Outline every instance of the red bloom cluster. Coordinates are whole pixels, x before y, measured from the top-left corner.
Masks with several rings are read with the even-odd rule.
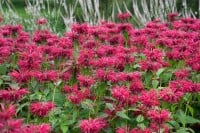
[[[107,124],[105,120],[104,119],[96,118],[95,119],[83,120],[81,120],[80,124],[81,132],[84,133],[100,133],[101,130],[107,126]]]
[[[127,12],[125,13],[119,13],[117,16],[118,19],[122,20],[126,20],[131,18],[131,14]]]
[[[147,23],[143,29],[135,29],[131,24],[124,21],[132,17],[127,13],[122,13],[117,16],[125,23],[102,22],[97,26],[92,26],[86,23],[82,24],[77,23],[72,25],[72,30],[61,37],[44,29],[39,29],[34,32],[31,39],[30,34],[23,30],[22,26],[5,25],[0,27],[0,62],[1,68],[6,67],[1,71],[0,96],[0,132],[6,132],[17,133],[20,131],[25,133],[30,132],[46,133],[51,132],[51,128],[50,123],[37,125],[31,124],[32,120],[29,120],[26,126],[20,118],[24,116],[24,112],[31,113],[31,118],[43,121],[48,117],[49,112],[58,106],[60,111],[67,110],[71,110],[74,114],[61,114],[67,119],[73,117],[72,124],[68,125],[70,130],[74,129],[73,127],[81,118],[80,125],[81,132],[86,133],[99,133],[106,127],[111,125],[116,129],[116,133],[149,133],[161,131],[170,132],[166,123],[172,119],[170,115],[172,112],[162,109],[162,104],[172,104],[180,102],[186,94],[190,93],[192,95],[200,92],[200,86],[198,77],[194,75],[199,73],[200,67],[200,19],[184,18],[178,19],[176,14],[169,14],[167,24],[157,20]],[[141,116],[145,119],[141,122],[146,126],[145,130],[139,127],[137,120],[133,122],[128,121],[126,127],[114,127],[117,125],[121,125],[122,119],[130,119]],[[39,19],[37,23],[39,27],[47,23],[46,19]],[[91,102],[91,112],[83,105],[88,102]],[[16,83],[19,87],[12,87],[12,83]],[[27,100],[30,101],[30,108],[27,107]],[[120,124],[113,124],[115,119]],[[137,123],[134,126],[129,124]],[[24,104],[18,108],[18,105]],[[98,116],[105,117],[102,119]],[[77,110],[72,110],[77,107]],[[18,112],[16,115],[16,108]]]
[[[35,103],[31,103],[30,108],[30,112],[35,115],[42,117],[47,116],[51,110],[55,107],[54,103],[50,102],[37,102]]]
[[[7,101],[16,101],[20,100],[23,96],[29,93],[29,91],[25,88],[23,89],[12,89],[4,90],[0,90],[0,100]]]

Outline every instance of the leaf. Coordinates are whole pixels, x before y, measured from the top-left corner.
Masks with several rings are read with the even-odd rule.
[[[130,120],[130,119],[125,112],[126,111],[119,111],[121,112],[117,112],[116,115],[120,117],[125,119]]]
[[[60,106],[64,105],[64,104],[66,100],[66,98],[64,94],[62,93],[57,89],[56,89],[54,97],[55,98],[54,101],[56,104],[56,105]]]
[[[60,127],[62,131],[62,133],[67,133],[69,129],[69,127],[67,125],[61,124]]]
[[[161,68],[156,72],[156,76],[159,77],[165,70],[165,68]]]
[[[186,105],[186,107],[187,107],[189,111],[192,116],[194,115],[194,110],[190,105]]]
[[[20,88],[18,83],[10,83],[9,86],[14,89],[19,89]]]
[[[180,110],[176,113],[179,113],[177,115],[178,119],[181,123],[181,125],[182,123],[185,128],[186,123],[186,116],[182,110]]]
[[[109,103],[106,103],[106,107],[110,110],[113,111],[114,109],[113,104]]]
[[[188,128],[181,127],[180,129],[175,132],[177,133],[195,133],[192,129]]]
[[[0,67],[0,74],[5,75],[6,75],[7,69],[7,68],[6,64],[1,64]]]
[[[144,121],[144,117],[142,115],[138,115],[136,119],[137,122],[139,123],[143,121]]]
[[[186,124],[191,124],[200,123],[200,120],[197,119],[190,116],[186,116]]]
[[[139,123],[141,124],[136,125],[142,129],[145,129],[146,127],[144,123]]]
[[[17,113],[23,109],[23,108],[27,106],[27,107],[31,104],[27,102],[28,103],[19,104],[21,105],[17,108],[16,113],[19,114]]]
[[[159,86],[159,81],[157,80],[153,80],[152,83],[153,88],[157,88],[158,84]]]
[[[94,105],[93,101],[92,101],[88,99],[87,99],[81,103],[82,108],[88,110],[92,112],[89,112],[94,114],[95,113],[94,109]]]
[[[6,81],[10,81],[10,76],[6,75],[2,75],[1,78],[2,80]]]
[[[181,122],[181,125],[182,123],[184,128],[186,125],[187,124],[191,124],[200,123],[200,120],[194,118],[190,116],[186,116],[184,112],[181,110],[179,110],[177,114],[176,114],[178,118],[179,122]]]

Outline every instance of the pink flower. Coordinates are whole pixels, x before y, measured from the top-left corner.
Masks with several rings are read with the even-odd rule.
[[[29,91],[25,88],[23,89],[12,89],[4,90],[0,90],[0,99],[3,99],[5,101],[15,101],[19,100],[25,95],[29,93]]]
[[[81,87],[87,87],[85,88],[89,87],[95,83],[95,80],[91,77],[87,76],[79,75],[77,79],[79,82]]]
[[[161,90],[159,94],[161,99],[164,101],[171,103],[176,103],[180,101],[184,94],[183,92],[175,90],[176,89],[166,88],[162,90],[162,92]]]
[[[113,97],[119,101],[120,102],[125,102],[126,103],[129,98],[130,94],[129,90],[125,87],[121,86],[123,87],[118,86],[116,87],[115,87],[111,90],[112,96]]]
[[[165,123],[166,122],[170,120],[171,119],[170,116],[170,112],[166,110],[151,110],[147,112],[147,114],[150,120],[159,124]]]
[[[79,104],[84,100],[90,96],[90,89],[85,88],[87,89],[78,90],[78,89],[73,91],[73,92],[68,95],[68,100],[75,104]]]
[[[50,102],[34,102],[36,103],[31,103],[30,106],[30,112],[35,115],[42,117],[47,116],[50,111],[55,107],[54,103]]]
[[[58,79],[58,75],[57,71],[53,70],[49,70],[44,72],[43,73],[43,74],[40,80],[43,82],[46,81],[56,81]]]
[[[139,97],[139,101],[141,101],[141,103],[148,107],[156,106],[159,105],[158,95],[156,91],[152,89],[149,91],[143,91]]]
[[[3,133],[20,133],[22,130],[22,121],[24,120],[20,119],[14,120],[15,119],[10,119],[5,122],[3,123],[0,122],[0,132]],[[1,128],[1,123],[3,125]]]
[[[47,23],[47,19],[43,18],[41,18],[37,20],[36,23],[36,24],[41,25],[45,25]]]
[[[130,84],[130,90],[135,94],[137,94],[143,91],[144,89],[144,88],[143,84],[141,80],[137,80],[135,81]]]
[[[169,22],[171,22],[175,21],[177,16],[178,16],[178,13],[169,13],[167,16]]]
[[[107,126],[107,124],[105,120],[100,118],[96,118],[94,119],[90,119],[86,120],[88,119],[82,120],[81,119],[80,124],[81,132],[84,133],[100,133],[101,130]]]
[[[125,20],[130,19],[131,15],[131,14],[127,12],[125,13],[119,13],[117,16],[117,18],[121,20]]]
[[[36,125],[29,125],[23,129],[24,132],[22,133],[50,133],[51,131],[51,126],[48,124],[42,123],[44,124]]]
[[[4,104],[0,104],[0,121],[3,120],[11,119],[14,115],[15,117],[16,111],[16,107],[13,105],[9,105],[7,108]]]

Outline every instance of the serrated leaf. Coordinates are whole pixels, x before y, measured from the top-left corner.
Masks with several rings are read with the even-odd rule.
[[[130,120],[130,119],[125,112],[126,111],[119,111],[121,112],[117,112],[116,115],[124,119]]]

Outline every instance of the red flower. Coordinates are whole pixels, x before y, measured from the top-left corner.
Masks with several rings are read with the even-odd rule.
[[[37,102],[35,103],[31,103],[30,106],[30,112],[35,115],[42,117],[47,116],[50,111],[55,107],[54,103],[50,102]]]
[[[162,90],[162,92],[161,90],[159,94],[162,100],[170,103],[176,103],[180,101],[184,94],[183,92],[179,91],[175,90],[177,89],[166,88]]]
[[[142,101],[140,102],[148,107],[156,106],[159,105],[158,95],[156,91],[152,89],[149,91],[143,91],[140,96],[139,99],[139,101]]]
[[[127,88],[122,86],[123,87],[121,87],[117,86],[119,87],[114,87],[112,90],[112,97],[113,97],[119,101],[120,102],[125,102],[126,103],[129,98],[130,94],[129,90]]]
[[[95,81],[92,77],[87,76],[79,75],[77,79],[79,82],[81,87],[89,87],[96,82]]]
[[[119,13],[117,16],[117,18],[121,20],[125,20],[130,19],[131,15],[131,14],[127,12],[125,13]]]
[[[147,112],[147,114],[150,120],[159,124],[165,123],[166,122],[170,120],[170,115],[169,111],[165,110],[151,110]]]
[[[36,24],[41,25],[45,25],[47,23],[47,19],[43,18],[41,18],[37,20],[36,23]]]
[[[48,124],[42,123],[44,124],[38,125],[29,125],[23,129],[24,132],[22,133],[50,133],[51,131],[51,126]]]
[[[6,106],[2,104],[0,104],[0,122],[2,120],[6,120],[12,118],[16,113],[16,109],[14,105],[9,105],[6,109]]]
[[[43,72],[43,74],[40,80],[40,81],[44,82],[45,81],[56,81],[57,80],[59,76],[57,72],[54,70],[50,70]]]
[[[177,16],[178,16],[178,13],[169,13],[168,15],[167,13],[167,18],[169,22],[171,22],[175,21]]]
[[[95,119],[83,120],[80,121],[80,125],[81,131],[83,133],[100,133],[101,129],[105,128],[107,125],[106,121],[104,119],[96,118]]]
[[[29,91],[25,88],[23,89],[12,89],[4,90],[0,90],[0,99],[3,99],[5,101],[15,101],[19,100],[25,95],[29,93]]]
[[[14,120],[15,119],[10,119],[5,122],[3,123],[0,122],[0,132],[3,133],[20,133],[22,130],[22,121],[24,120],[20,119]],[[3,126],[1,126],[2,123]]]

